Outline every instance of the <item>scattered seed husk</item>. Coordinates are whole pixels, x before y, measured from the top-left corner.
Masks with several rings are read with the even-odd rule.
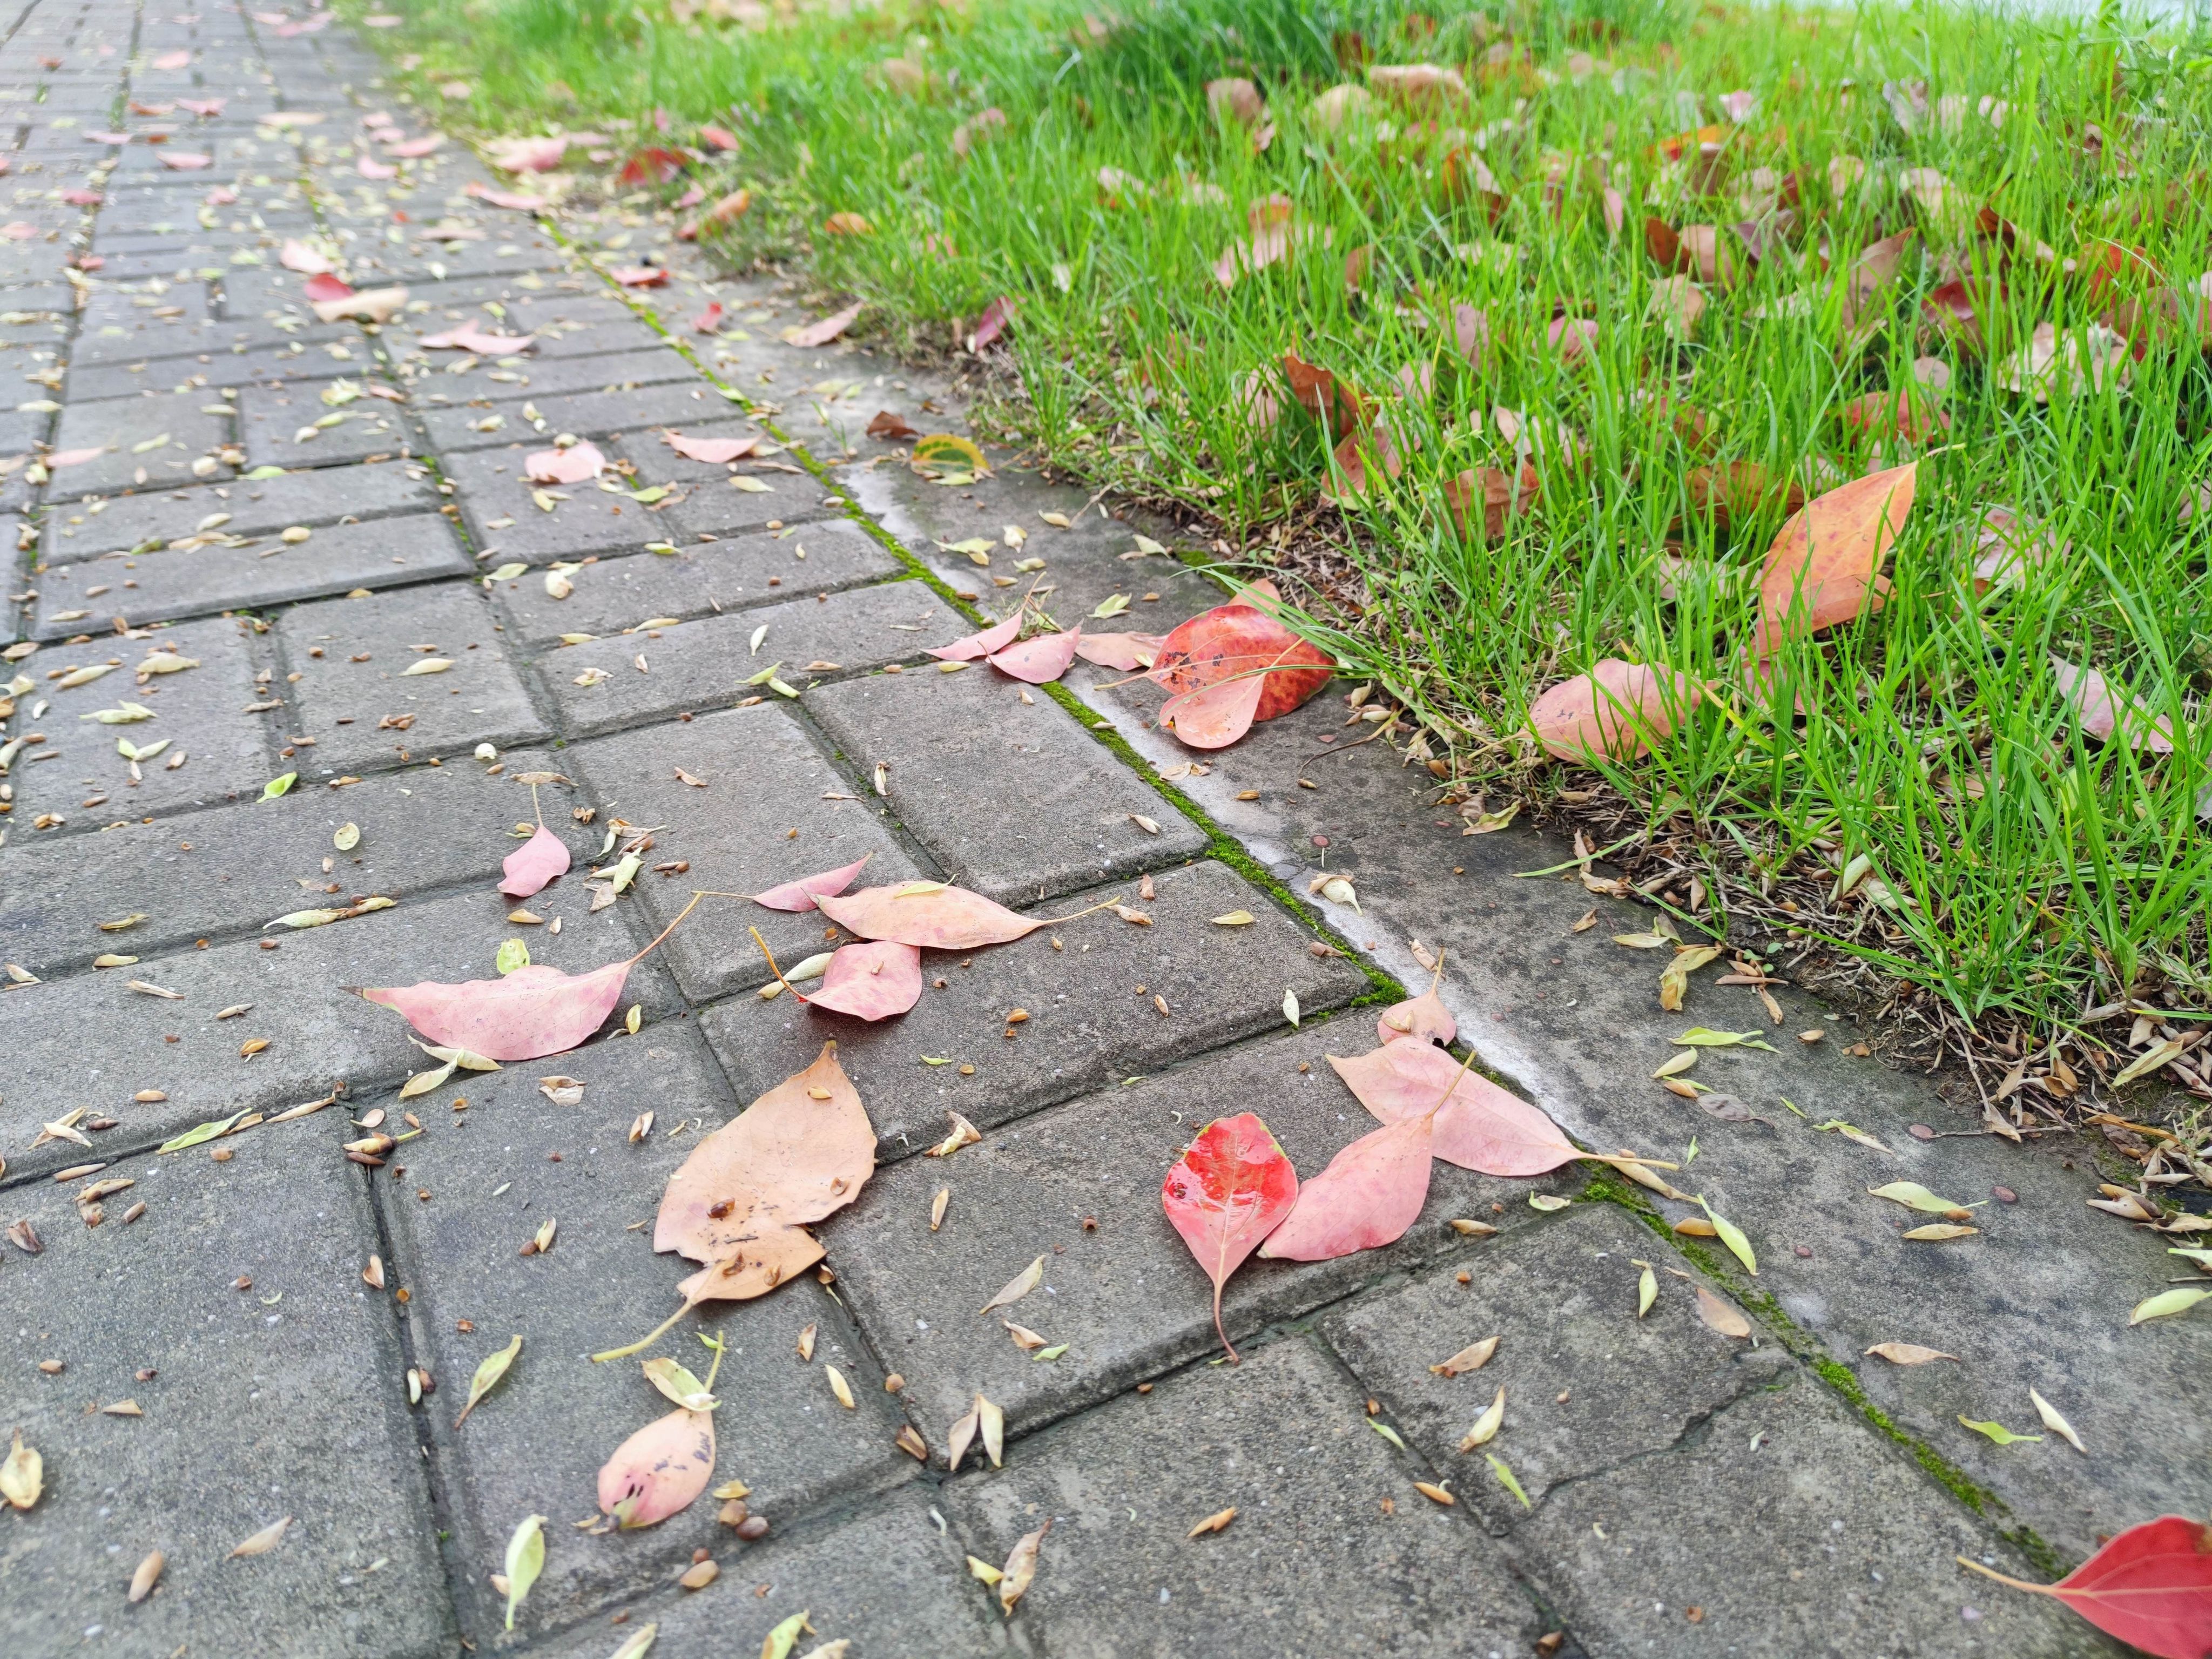
[[[1491,1404],[1480,1416],[1458,1445],[1462,1455],[1486,1443],[1498,1432],[1502,1425],[1505,1406],[1505,1389],[1500,1384]]]
[[[149,1553],[138,1565],[131,1579],[127,1598],[130,1603],[136,1604],[143,1601],[152,1594],[165,1566],[165,1555],[158,1549]]]
[[[1480,1369],[1488,1363],[1496,1352],[1500,1338],[1494,1334],[1467,1346],[1443,1361],[1429,1368],[1431,1373],[1449,1378]]]
[[[12,1449],[5,1460],[0,1462],[0,1495],[16,1510],[28,1510],[37,1503],[43,1491],[43,1460],[37,1449],[25,1446],[21,1428],[14,1431]]]
[[[273,1549],[281,1540],[291,1522],[292,1517],[287,1515],[252,1534],[240,1543],[231,1552],[228,1559],[258,1557]]]
[[[1224,1531],[1237,1516],[1238,1511],[1237,1506],[1231,1506],[1209,1515],[1194,1524],[1186,1534],[1187,1540],[1194,1540],[1204,1534]]]

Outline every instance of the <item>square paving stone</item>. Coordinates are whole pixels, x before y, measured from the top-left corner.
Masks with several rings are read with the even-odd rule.
[[[240,388],[238,403],[240,433],[251,466],[319,467],[353,464],[374,457],[392,457],[419,447],[406,416],[393,404],[366,395],[335,410],[324,403],[317,386],[306,383],[280,386],[255,386]],[[314,423],[335,412],[343,417],[335,427],[319,428]]]
[[[56,813],[75,830],[258,793],[279,768],[258,706],[271,695],[255,682],[256,658],[246,624],[211,618],[160,630],[148,641],[96,637],[88,644],[49,646],[16,666],[37,688],[18,700],[17,735],[46,732],[48,742],[27,746],[11,768],[16,800],[13,821],[26,826],[41,814]],[[118,665],[97,680],[65,690],[53,690],[46,677],[54,669],[100,665],[112,659]],[[137,683],[134,669],[156,648],[200,665]],[[155,759],[139,762],[137,781],[116,745],[119,735],[143,750],[166,738],[171,746]],[[128,702],[152,711],[155,718],[112,726],[86,718],[99,710],[119,710]]]
[[[648,427],[708,420],[727,406],[721,398],[679,383],[611,392],[594,391],[532,399],[540,422],[530,422],[516,406],[426,408],[422,418],[433,450],[439,454],[507,445],[520,437],[527,441],[535,429],[549,440],[559,432],[601,440]]]
[[[1000,1127],[945,1159],[908,1158],[881,1170],[849,1216],[824,1237],[856,1312],[884,1360],[908,1377],[909,1406],[941,1458],[946,1430],[980,1389],[1002,1407],[1017,1432],[1094,1403],[1186,1361],[1219,1352],[1208,1279],[1163,1213],[1161,1190],[1166,1174],[1207,1121],[1255,1111],[1307,1177],[1375,1124],[1327,1066],[1326,1053],[1371,1046],[1372,1022],[1355,1012],[1310,1031],[1284,1034],[1200,1058],[1127,1087],[1113,1087]],[[1447,1226],[1452,1218],[1479,1218],[1517,1234],[1534,1218],[1524,1202],[1531,1191],[1574,1190],[1583,1178],[1571,1169],[1536,1183],[1486,1177],[1437,1161],[1422,1218],[1389,1249],[1317,1264],[1250,1259],[1229,1282],[1223,1321],[1234,1342],[1273,1322],[1297,1318],[1382,1275],[1441,1259],[1445,1283],[1461,1268],[1487,1277],[1503,1240],[1462,1237]],[[1041,1286],[1003,1314],[976,1313],[1038,1255],[1047,1260]],[[1014,1345],[1001,1320],[1024,1323],[1067,1351],[1053,1362],[1036,1362]],[[941,1228],[927,1226],[938,1190],[951,1193]],[[1470,1336],[1424,1358],[1431,1364],[1476,1338]]]
[[[885,765],[891,807],[956,881],[1003,902],[1042,899],[1203,851],[1206,836],[1049,698],[979,662],[964,672],[873,675],[822,688],[807,697],[806,707],[860,775]],[[1018,815],[1005,810],[1010,799],[1024,804]]]
[[[671,1589],[633,1605],[622,1625],[601,1620],[532,1650],[561,1659],[599,1659],[648,1623],[658,1628],[652,1652],[662,1659],[719,1659],[757,1652],[772,1630],[795,1612],[805,1612],[817,1638],[851,1640],[853,1656],[924,1654],[953,1658],[1022,1650],[968,1569],[959,1543],[933,1518],[929,1493],[909,1486],[876,1500],[854,1516],[772,1535],[758,1546],[718,1547],[724,1574],[714,1587],[698,1594]],[[817,1638],[803,1636],[795,1653],[808,1653]]]
[[[881,884],[923,874],[883,823],[884,809],[843,777],[797,721],[778,706],[761,705],[590,741],[568,752],[606,818],[657,826],[650,862],[684,860],[690,868],[672,878],[645,878],[633,889],[643,906],[665,926],[684,907],[694,890],[747,894],[869,857],[859,884]],[[727,899],[712,899],[663,947],[687,994],[697,1001],[767,982],[772,975],[747,929],[757,927],[785,969],[824,948],[825,920],[818,912],[784,913]],[[704,789],[687,785],[674,775],[678,768],[705,782]]]
[[[1793,1370],[1690,1429],[1671,1449],[1628,1461],[1596,1479],[1565,1482],[1518,1528],[1515,1541],[1529,1572],[1588,1651],[1698,1659],[1717,1653],[1843,1656],[1940,1654],[2020,1659],[2110,1654],[2112,1647],[2062,1607],[1989,1584],[1953,1564],[1966,1554],[2015,1575],[2028,1571],[1952,1498],[1809,1375]],[[1513,1458],[1509,1395],[1508,1427],[1495,1443]]]
[[[146,959],[134,966],[21,988],[0,996],[0,1051],[9,1054],[10,1085],[0,1107],[0,1142],[14,1173],[36,1174],[88,1159],[85,1149],[64,1140],[31,1148],[41,1124],[83,1105],[120,1122],[93,1139],[134,1148],[245,1109],[269,1112],[319,1097],[343,1079],[361,1096],[397,1082],[424,1062],[397,1012],[362,1001],[348,988],[492,978],[498,943],[519,931],[503,920],[509,905],[486,882],[481,890],[433,898],[283,937],[273,951],[252,939]],[[557,940],[539,935],[532,944],[537,959],[578,973],[633,953],[637,945],[618,910],[587,921],[574,916]],[[666,1006],[666,982],[650,959],[631,972],[623,1002]],[[180,994],[176,1000],[131,990],[132,977]],[[219,1021],[220,1010],[248,1003],[252,1012]],[[136,1092],[163,1091],[163,1102],[133,1103]],[[242,1044],[265,1038],[269,1048],[245,1057]]]
[[[50,512],[40,556],[51,564],[94,558],[157,539],[164,542],[189,537],[213,514],[228,514],[227,521],[213,527],[225,534],[257,538],[296,525],[318,527],[350,516],[368,520],[434,508],[442,501],[427,469],[420,465],[396,461],[362,466],[310,469],[262,480],[137,493],[108,498],[97,511]]]
[[[37,1508],[8,1528],[0,1646],[25,1658],[90,1649],[135,1655],[270,1651],[399,1659],[453,1651],[452,1617],[441,1584],[434,1514],[400,1382],[404,1363],[390,1317],[367,1296],[358,1274],[376,1234],[362,1183],[315,1119],[225,1142],[234,1159],[213,1164],[205,1151],[124,1160],[100,1173],[138,1184],[106,1200],[106,1223],[88,1230],[73,1212],[69,1189],[35,1182],[6,1194],[8,1214],[32,1221],[46,1251],[7,1263],[14,1307],[0,1414],[44,1455],[46,1491]],[[167,1559],[155,1595],[135,1607],[125,1600],[132,1571],[155,1549]],[[256,1559],[228,1559],[236,1545],[286,1516],[291,1523],[276,1547]],[[144,1415],[123,1418],[90,1411],[128,1398]],[[128,1226],[119,1218],[140,1200],[146,1213]],[[66,1364],[58,1375],[34,1369],[46,1358]]]
[[[832,661],[842,670],[861,670],[914,654],[947,625],[951,614],[927,587],[915,582],[895,582],[702,619],[637,634],[608,637],[548,653],[537,660],[539,676],[571,732],[599,732],[685,711],[726,707],[767,690],[744,684],[750,676],[780,664],[779,678],[804,692],[810,682],[807,664]],[[575,682],[595,669],[606,677],[581,686]],[[751,639],[762,629],[768,630],[756,648]]]
[[[181,817],[123,824],[89,836],[17,840],[0,853],[0,956],[45,977],[85,966],[107,951],[152,957],[207,937],[220,939],[262,932],[269,920],[295,909],[348,904],[355,893],[406,897],[462,880],[495,884],[515,824],[532,820],[530,790],[514,781],[513,772],[556,769],[556,756],[515,750],[496,776],[473,762],[372,777],[343,790],[299,788],[273,801],[241,801]],[[567,839],[578,870],[602,838],[569,819],[574,791],[556,784],[542,790],[545,821]],[[565,880],[527,902],[550,918],[562,898],[582,899]],[[333,833],[349,822],[361,831],[359,845],[343,854],[333,844]],[[137,914],[146,919],[116,934],[100,932],[100,924]]]
[[[115,568],[134,570],[135,591],[112,592],[97,603],[137,624],[238,608],[261,608],[290,601],[471,574],[473,565],[453,529],[437,514],[423,514],[317,529],[304,543],[290,544],[266,535],[252,538],[258,545],[155,551],[111,564],[106,561],[82,568],[87,578],[112,576]],[[70,566],[51,571],[41,593],[34,633],[39,638],[59,638],[84,625],[81,622],[58,620],[58,613],[80,607],[70,593]]]
[[[483,1637],[495,1632],[501,1603],[485,1583],[522,1516],[548,1515],[548,1565],[517,1626],[544,1632],[673,1579],[702,1546],[744,1559],[709,1496],[651,1529],[589,1537],[567,1523],[597,1513],[596,1472],[628,1436],[672,1409],[640,1372],[650,1354],[672,1354],[703,1378],[711,1359],[696,1334],[719,1335],[729,1346],[716,1385],[717,1482],[737,1477],[751,1489],[748,1507],[775,1523],[919,1472],[894,1443],[904,1419],[840,1306],[809,1273],[766,1297],[688,1316],[647,1353],[595,1365],[588,1356],[639,1337],[675,1310],[690,1262],[653,1251],[651,1225],[665,1183],[698,1141],[741,1109],[693,1025],[676,1020],[554,1060],[514,1065],[438,1092],[428,1135],[407,1145],[405,1176],[383,1189],[397,1252],[390,1282],[410,1288],[406,1313],[415,1352],[439,1383],[425,1407],[443,1493],[459,1527],[454,1549],[464,1617]],[[476,1364],[519,1333],[524,1350],[505,1382],[455,1431]],[[583,1079],[582,1103],[556,1107],[540,1092],[538,1078],[556,1071]],[[517,1252],[549,1220],[557,1227],[550,1251],[519,1259]],[[856,1408],[842,1408],[823,1372],[832,1364],[848,1379]],[[634,1118],[653,1111],[653,1133],[636,1144],[627,1139]],[[812,1362],[801,1362],[796,1346],[806,1326],[817,1333]],[[469,1100],[465,1114],[447,1109],[454,1091]]]
[[[549,642],[568,631],[607,635],[655,617],[688,619],[819,592],[833,592],[899,575],[904,568],[859,524],[848,520],[830,519],[799,526],[679,546],[674,553],[593,559],[565,574],[571,594],[556,600],[536,573],[494,585],[492,592],[518,638]],[[508,534],[500,551],[520,557]]]
[[[951,1481],[942,1497],[980,1558],[1002,1562],[1019,1536],[1050,1518],[1035,1580],[1013,1620],[1047,1652],[1085,1656],[1189,1653],[1197,1631],[1205,1653],[1227,1659],[1332,1659],[1348,1653],[1521,1659],[1544,1628],[1498,1547],[1459,1514],[1424,1499],[1412,1486],[1413,1471],[1368,1425],[1356,1389],[1310,1341],[1293,1336],[1253,1351],[1240,1366],[1197,1366],[1141,1396],[1130,1395],[1009,1448],[1006,1468]],[[1195,1522],[1231,1505],[1238,1514],[1225,1533],[1187,1538]]]
[[[557,503],[550,514],[538,506],[524,467],[529,447],[517,446],[455,454],[441,459],[441,469],[456,487],[456,498],[468,516],[471,535],[480,548],[494,551],[488,568],[513,560],[538,564],[600,553],[635,553],[649,542],[664,541],[682,532],[666,514],[622,495],[601,490],[593,483],[552,487],[548,494]]]
[[[1365,981],[1346,965],[1309,956],[1303,930],[1227,866],[1208,862],[1155,878],[1158,900],[1139,906],[1155,919],[1143,928],[1103,911],[966,956],[925,952],[923,999],[908,1014],[878,1025],[744,997],[702,1018],[739,1092],[754,1096],[809,1062],[825,1036],[838,1038],[844,1066],[861,1089],[888,1158],[919,1151],[943,1138],[951,1110],[987,1128],[1235,1040],[1281,1027],[1284,989],[1295,991],[1303,1011],[1322,1012],[1358,995]],[[1135,900],[1133,884],[1054,902],[1046,914],[1065,916],[1101,899]],[[1218,927],[1209,919],[1242,908],[1258,918],[1250,927]],[[1006,1014],[1018,1007],[1030,1014],[1006,1039]]]
[[[146,483],[185,485],[197,482],[191,470],[193,460],[217,452],[230,441],[231,416],[216,411],[228,407],[219,397],[197,391],[66,405],[60,417],[54,446],[58,451],[101,448],[100,456],[59,471],[51,489],[72,494],[116,489]]]
[[[291,670],[302,677],[292,688],[296,729],[318,739],[308,777],[389,765],[409,757],[463,750],[486,740],[498,746],[534,741],[548,733],[505,652],[483,597],[468,586],[447,583],[356,599],[324,600],[295,607],[283,615],[276,629]],[[454,665],[446,672],[408,675],[410,665],[435,659]]]

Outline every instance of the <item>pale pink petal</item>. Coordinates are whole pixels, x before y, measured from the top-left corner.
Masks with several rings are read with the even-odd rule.
[[[359,175],[368,179],[382,181],[396,178],[399,171],[397,167],[378,161],[364,152],[356,158],[356,169]]]

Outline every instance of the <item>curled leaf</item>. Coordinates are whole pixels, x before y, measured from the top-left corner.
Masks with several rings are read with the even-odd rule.
[[[840,896],[817,895],[817,906],[834,923],[864,939],[886,940],[921,948],[969,950],[1018,939],[1048,924],[1049,918],[1026,919],[975,893],[941,883],[912,882],[866,889]]]
[[[868,862],[872,854],[854,863],[832,871],[799,878],[752,896],[755,903],[771,909],[789,912],[801,912],[815,909],[819,896],[842,894]]]
[[[515,1613],[542,1571],[546,1551],[543,1529],[545,1516],[532,1514],[520,1522],[511,1535],[506,1549],[504,1563],[506,1587],[505,1629],[513,1631]]]
[[[536,1059],[574,1049],[596,1031],[618,1001],[633,962],[623,960],[574,977],[550,966],[527,965],[498,980],[449,984],[425,981],[410,987],[368,989],[361,993],[366,1000],[397,1009],[419,1031],[436,1043],[467,1049],[500,1061]]]

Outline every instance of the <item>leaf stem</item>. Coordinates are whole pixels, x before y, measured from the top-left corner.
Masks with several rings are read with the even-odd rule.
[[[779,984],[798,1002],[804,1005],[811,1000],[789,983],[774,958],[772,952],[755,927],[750,927],[749,932],[768,963]]]
[[[593,1363],[600,1363],[635,1354],[650,1346],[675,1325],[696,1304],[687,1300],[665,1322],[645,1337],[632,1344],[592,1354],[591,1358]]]

